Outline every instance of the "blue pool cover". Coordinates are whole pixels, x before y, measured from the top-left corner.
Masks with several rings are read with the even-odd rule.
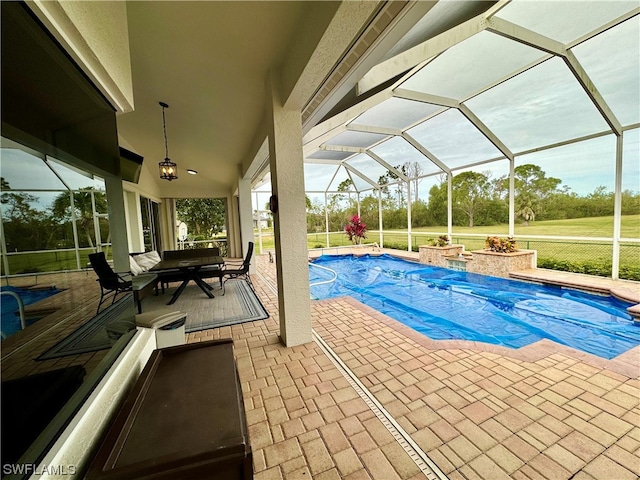
[[[325,255],[310,263],[309,271],[312,297],[322,299],[348,295],[422,333],[432,339],[461,339],[519,348],[545,338],[605,358],[610,359],[640,344],[640,329],[625,310],[632,305],[610,296],[593,295],[574,290],[458,271],[411,262],[386,255],[377,256]],[[328,268],[336,272],[337,278],[333,281],[334,274],[315,265]]]

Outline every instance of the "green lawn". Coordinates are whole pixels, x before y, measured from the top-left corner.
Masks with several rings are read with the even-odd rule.
[[[595,217],[580,219],[541,221],[526,226],[516,225],[515,236],[520,248],[537,250],[539,262],[590,263],[601,265],[610,264],[612,255],[612,243],[596,241],[542,240],[529,238],[534,236],[612,237],[613,233],[613,217]],[[507,235],[508,225],[485,227],[454,227],[452,242],[464,245],[466,250],[470,251],[484,248],[484,238],[490,234]],[[640,243],[625,242],[621,246],[620,265],[625,268],[640,269]],[[418,228],[412,230],[412,245],[414,252],[430,238],[446,232],[446,226]],[[622,238],[640,238],[640,214],[623,217],[621,232]],[[395,230],[384,235],[384,242],[386,247],[407,249],[407,230]],[[326,234],[322,233],[308,234],[308,248],[326,247]],[[329,235],[330,246],[351,245],[344,233],[333,233]],[[273,232],[263,232],[262,244],[263,251],[274,250]],[[379,242],[379,231],[369,231],[366,243]],[[479,237],[466,237],[459,234],[475,234]]]

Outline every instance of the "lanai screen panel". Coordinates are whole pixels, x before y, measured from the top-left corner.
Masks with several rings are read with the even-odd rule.
[[[365,174],[367,177],[375,182],[378,182],[380,178],[388,173],[388,169],[375,160],[371,157],[365,154],[360,154],[348,160],[347,159],[346,163]]]
[[[305,163],[304,167],[305,191],[312,192],[325,192],[327,189],[332,178],[335,174],[338,168],[338,165],[323,164],[315,164]]]
[[[351,152],[346,152],[326,150],[319,150],[310,155],[305,158],[310,159],[319,159],[340,161],[348,158],[354,154]]]
[[[486,31],[482,31],[445,51],[402,84],[401,88],[459,100],[463,100],[519,70],[544,57],[546,54],[536,49]]]
[[[390,98],[371,108],[356,118],[352,123],[358,125],[368,125],[376,127],[392,128],[400,130],[404,129],[442,109],[440,106],[399,98]]]
[[[326,142],[326,145],[351,147],[356,148],[367,148],[387,138],[387,135],[373,133],[352,131],[346,131],[337,135]]]
[[[573,1],[513,1],[498,12],[496,16],[517,24],[525,28],[565,44],[572,42],[615,19],[627,13],[637,7],[637,2],[627,1],[607,1],[598,1],[581,2]]]
[[[600,93],[622,125],[629,125],[640,122],[640,22],[636,16],[611,29],[606,31],[573,48],[572,51]]]
[[[362,174],[375,183],[379,182],[380,177],[384,176],[388,171],[385,167],[369,156],[365,154],[358,154],[358,155],[346,161],[345,163],[362,173]],[[354,180],[359,191],[375,188],[364,180],[351,173]]]
[[[624,132],[623,143],[623,151],[622,190],[629,190],[636,193],[640,192],[640,129],[635,129]],[[637,235],[640,236],[640,230]]]
[[[608,126],[596,108],[560,58],[552,58],[485,92],[467,101],[467,105],[489,129],[493,131],[513,152],[517,152],[561,142],[608,130]]]
[[[380,157],[391,166],[400,168],[403,164],[408,163],[416,162],[423,168],[423,175],[434,174],[442,170],[403,138],[397,136],[371,149],[371,151]]]
[[[348,172],[345,167],[341,165],[338,169],[337,173],[328,187],[328,191],[333,192],[339,191],[340,185],[346,181],[351,179]],[[354,186],[348,190],[355,192]],[[345,189],[345,194],[347,191]]]
[[[407,133],[417,140],[451,169],[457,168],[474,163],[504,156],[487,138],[456,109],[449,110],[411,129]]]

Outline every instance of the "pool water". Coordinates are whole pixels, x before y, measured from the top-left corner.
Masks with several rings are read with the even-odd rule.
[[[590,294],[574,290],[464,272],[407,261],[387,255],[375,256],[323,255],[309,265],[311,293],[314,298],[322,299],[348,295],[422,333],[432,339],[461,339],[519,348],[545,338],[604,358],[611,359],[640,344],[640,330],[626,310],[631,304],[612,297]],[[337,278],[332,282],[333,273],[313,265],[328,268],[336,272]]]
[[[17,300],[12,296],[8,295],[0,296],[0,309],[1,313],[0,320],[0,329],[3,338],[9,337],[21,329],[18,304]],[[8,286],[3,286],[0,291],[10,291],[19,294],[23,301],[24,306],[31,304],[60,292],[60,290],[54,287],[45,289],[27,289]],[[38,318],[27,318],[27,326],[38,320]]]

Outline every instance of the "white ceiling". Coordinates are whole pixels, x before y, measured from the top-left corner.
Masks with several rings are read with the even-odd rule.
[[[137,2],[127,2],[127,9],[135,107],[133,112],[120,115],[117,120],[120,137],[138,153],[144,156],[146,164],[157,170],[156,164],[165,157],[160,100],[169,104],[166,114],[169,157],[178,164],[180,180],[162,185],[163,191],[174,186],[184,192],[192,186],[205,187],[213,195],[229,192],[237,178],[239,166],[248,154],[265,110],[265,80],[270,69],[281,66],[291,48],[308,32],[301,31],[301,25],[307,24],[311,17],[319,29],[330,20],[339,2],[220,2],[216,1],[186,2]],[[196,178],[186,174],[186,169],[196,169],[200,174]]]

